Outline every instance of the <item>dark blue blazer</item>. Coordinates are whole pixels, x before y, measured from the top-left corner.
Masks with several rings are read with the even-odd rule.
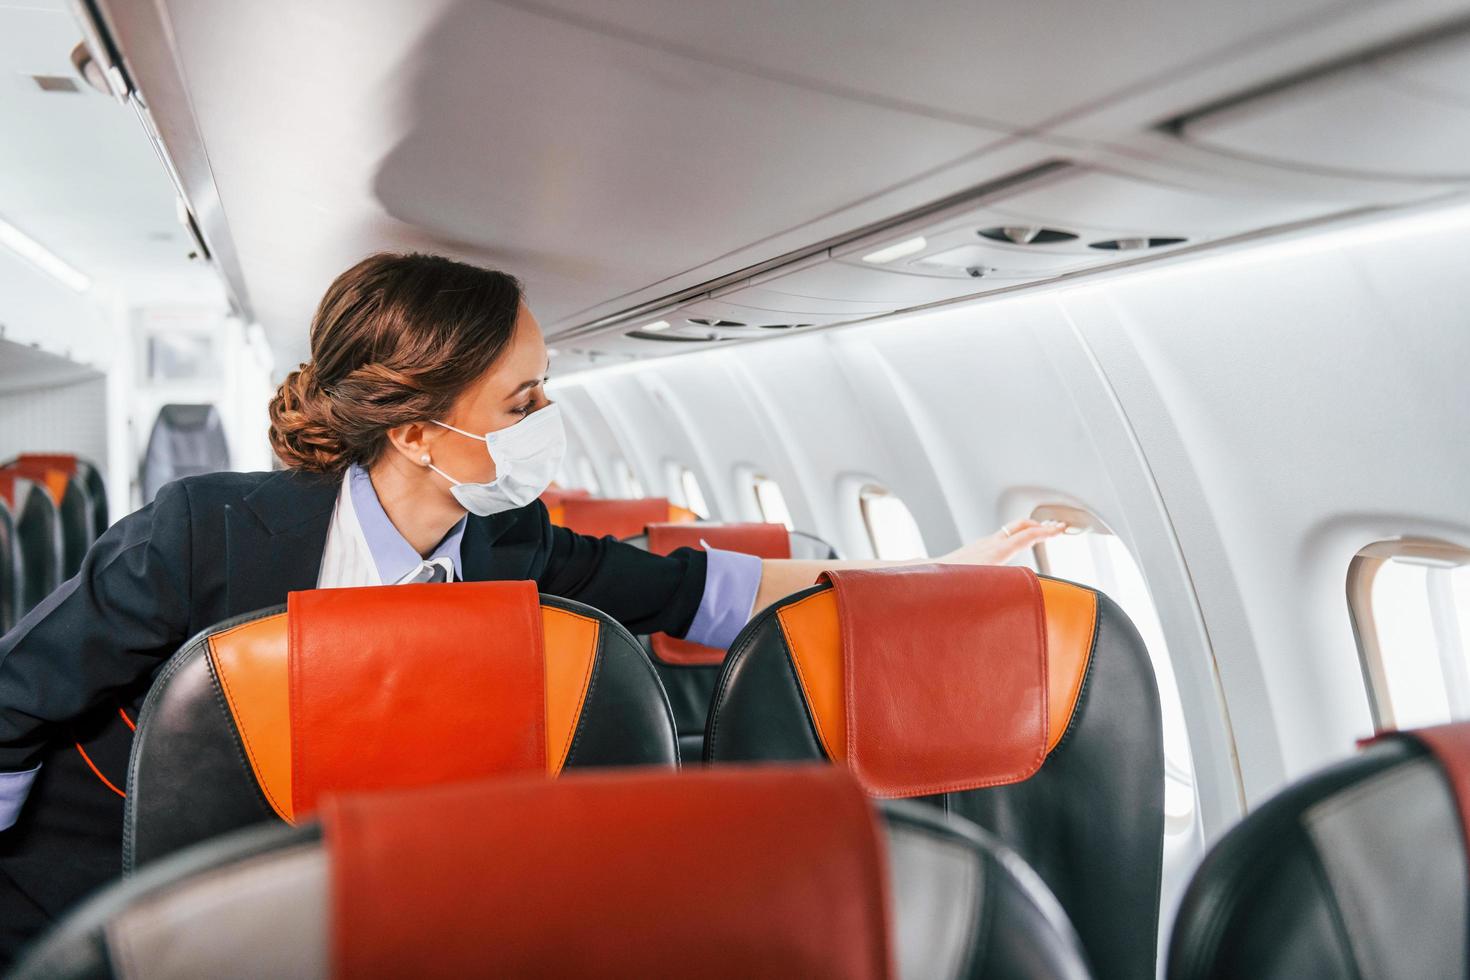
[[[314,588],[341,478],[278,470],[264,473],[220,473],[188,478],[165,485],[153,503],[119,521],[95,543],[79,571],[0,640],[0,771],[22,771],[44,762],[18,825],[0,833],[0,961],[3,966],[8,933],[34,931],[36,915],[53,916],[87,890],[117,875],[130,726],[154,673],[187,638],[227,618],[285,602],[287,592]],[[541,502],[486,518],[470,516],[461,545],[465,580],[536,580],[542,592],[578,600],[602,609],[636,633],[666,631],[682,637],[696,613],[704,589],[705,555],[687,548],[665,558],[608,539],[589,538],[551,525]]]

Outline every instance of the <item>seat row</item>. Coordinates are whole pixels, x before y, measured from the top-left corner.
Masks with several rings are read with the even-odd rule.
[[[98,469],[89,462],[70,454],[24,454],[0,466],[0,634],[7,630],[39,602],[79,570],[89,547],[108,527],[108,508],[104,482]]]
[[[1144,650],[1115,607],[1089,589],[1039,579],[1026,569],[931,567],[842,573],[757,617],[734,643],[708,717],[704,761],[714,765],[776,760],[843,763],[870,797],[920,799],[933,812],[966,813],[1034,868],[1076,927],[1089,958],[1107,976],[1152,974],[1162,841],[1162,759],[1157,706]],[[126,784],[123,864],[129,873],[196,844],[260,823],[299,824],[315,817],[329,796],[521,774],[552,776],[588,768],[680,765],[678,729],[663,686],[641,645],[610,617],[569,600],[537,595],[533,582],[490,582],[298,592],[285,605],[219,624],[190,642],[164,666],[138,718]],[[903,632],[923,650],[924,671],[885,654]],[[876,695],[915,717],[868,713]],[[935,705],[936,689],[947,693],[948,708]]]
[[[528,582],[294,592],[286,607],[232,620],[194,640],[169,661],[141,714],[127,787],[126,850],[130,878],[85,906],[34,952],[16,976],[466,974],[744,975],[915,976],[1152,977],[1163,813],[1157,704],[1137,634],[1105,596],[1019,570],[922,567],[839,574],[759,615],[733,645],[710,713],[704,771],[679,774],[675,724],[652,668],[631,636],[596,610],[536,594]],[[1201,867],[1176,921],[1168,974],[1177,978],[1464,975],[1466,963],[1465,815],[1470,797],[1470,726],[1454,726],[1374,742],[1359,756],[1288,789],[1223,838]],[[571,770],[641,765],[636,772],[572,774]]]

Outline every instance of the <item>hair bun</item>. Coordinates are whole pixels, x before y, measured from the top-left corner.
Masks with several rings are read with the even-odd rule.
[[[331,400],[318,381],[314,363],[308,362],[289,374],[279,387],[269,406],[270,425],[269,436],[273,450],[287,468],[323,473],[334,473],[345,469],[350,461],[333,416]]]

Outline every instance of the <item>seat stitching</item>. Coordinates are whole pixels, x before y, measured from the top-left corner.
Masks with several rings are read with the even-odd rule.
[[[581,717],[590,689],[590,681],[597,658],[601,622],[594,618],[581,615],[571,611],[549,607],[555,612],[573,617],[592,624],[594,628],[592,640],[593,656],[588,658],[587,668],[582,680],[581,693],[574,715],[574,722],[567,734],[566,739],[559,756],[553,775],[560,775],[564,767],[572,746],[578,726],[577,722]]]
[[[207,648],[222,690],[230,710],[231,719],[235,722],[234,727],[239,734],[249,761],[252,772],[256,777],[256,781],[278,815],[285,819],[285,810],[276,799],[269,785],[261,776],[261,769],[251,745],[249,735],[239,721],[239,715],[235,700],[229,686],[226,672],[221,669],[214,648],[215,636],[206,638]],[[222,637],[242,627],[235,627],[218,636]]]
[[[807,702],[814,726],[829,760],[835,758],[827,735],[823,729],[822,724],[811,698],[808,686],[802,671],[800,659],[797,655],[795,647],[778,612],[774,617],[787,649],[788,658],[795,670],[804,697]],[[788,608],[793,608],[801,603],[797,603]]]

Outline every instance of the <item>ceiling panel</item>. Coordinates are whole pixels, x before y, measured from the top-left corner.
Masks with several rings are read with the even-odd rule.
[[[525,277],[539,315],[546,324],[843,208],[997,142],[1004,134],[975,125],[921,115],[733,70],[495,3],[287,2],[239,4],[212,0],[169,0],[175,43],[257,314],[280,338],[299,333],[326,283],[351,260],[377,247],[445,247]]]
[[[28,0],[24,3],[0,2],[0,197],[0,216],[99,284],[110,287],[132,300],[219,297],[219,285],[205,264],[188,260],[189,240],[176,221],[174,190],[132,113],[118,102],[87,87],[73,69],[69,55],[82,37],[65,4],[59,0]],[[75,90],[46,91],[34,82],[35,74],[74,80]]]

